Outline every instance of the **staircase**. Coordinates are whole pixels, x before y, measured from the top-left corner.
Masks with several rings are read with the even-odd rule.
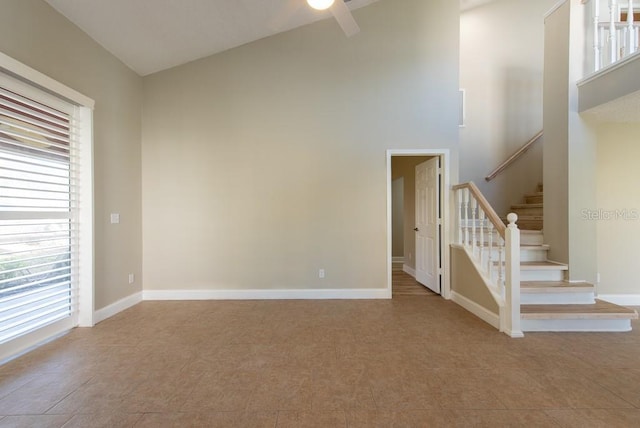
[[[521,331],[631,331],[631,320],[638,318],[637,311],[596,299],[595,285],[585,282],[566,282],[567,265],[548,260],[547,253],[550,247],[545,244],[542,230],[543,188],[540,184],[536,192],[525,196],[525,203],[511,206],[513,211],[519,215],[518,224],[521,230],[520,254],[521,258],[520,278],[521,282]]]
[[[539,183],[535,193],[526,194],[524,197],[524,203],[512,205],[510,212],[515,212],[518,216],[518,227],[522,230],[543,230],[543,185]],[[506,223],[506,217],[502,219]]]

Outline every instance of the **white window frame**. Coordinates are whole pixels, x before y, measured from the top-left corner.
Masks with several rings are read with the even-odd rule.
[[[22,82],[26,90],[40,89],[65,100],[76,106],[80,121],[79,134],[79,156],[77,160],[80,166],[78,173],[79,182],[78,191],[78,222],[80,229],[78,236],[78,308],[70,326],[66,324],[53,324],[15,339],[8,343],[9,346],[0,348],[0,361],[16,356],[43,342],[64,332],[70,327],[90,327],[94,325],[94,208],[93,190],[94,186],[93,171],[93,118],[94,100],[72,89],[34,69],[0,52],[0,71]]]

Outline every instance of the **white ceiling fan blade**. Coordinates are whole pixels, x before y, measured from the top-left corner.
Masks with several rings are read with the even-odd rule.
[[[345,3],[341,0],[336,0],[330,8],[330,10],[347,37],[350,37],[358,33],[360,29],[349,9]]]

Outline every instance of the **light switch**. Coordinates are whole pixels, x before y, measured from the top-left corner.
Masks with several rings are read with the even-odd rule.
[[[110,219],[111,224],[116,224],[120,223],[120,215],[117,213],[111,213],[110,218]]]

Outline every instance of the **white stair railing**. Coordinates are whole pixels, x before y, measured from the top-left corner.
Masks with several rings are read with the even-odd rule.
[[[638,52],[640,40],[640,22],[635,21],[634,10],[634,0],[587,0],[583,3],[590,3],[592,19],[591,31],[593,35],[593,51],[594,71],[615,63],[628,56]],[[603,7],[609,9],[606,15],[600,13]],[[623,13],[626,13],[626,19],[623,20]]]
[[[520,232],[516,225],[517,215],[511,212],[507,218],[510,225],[506,226],[473,182],[453,186],[454,198],[456,205],[456,234],[454,243],[464,248],[473,261],[499,306],[500,310],[500,330],[513,337],[522,337],[522,332],[520,326]]]

